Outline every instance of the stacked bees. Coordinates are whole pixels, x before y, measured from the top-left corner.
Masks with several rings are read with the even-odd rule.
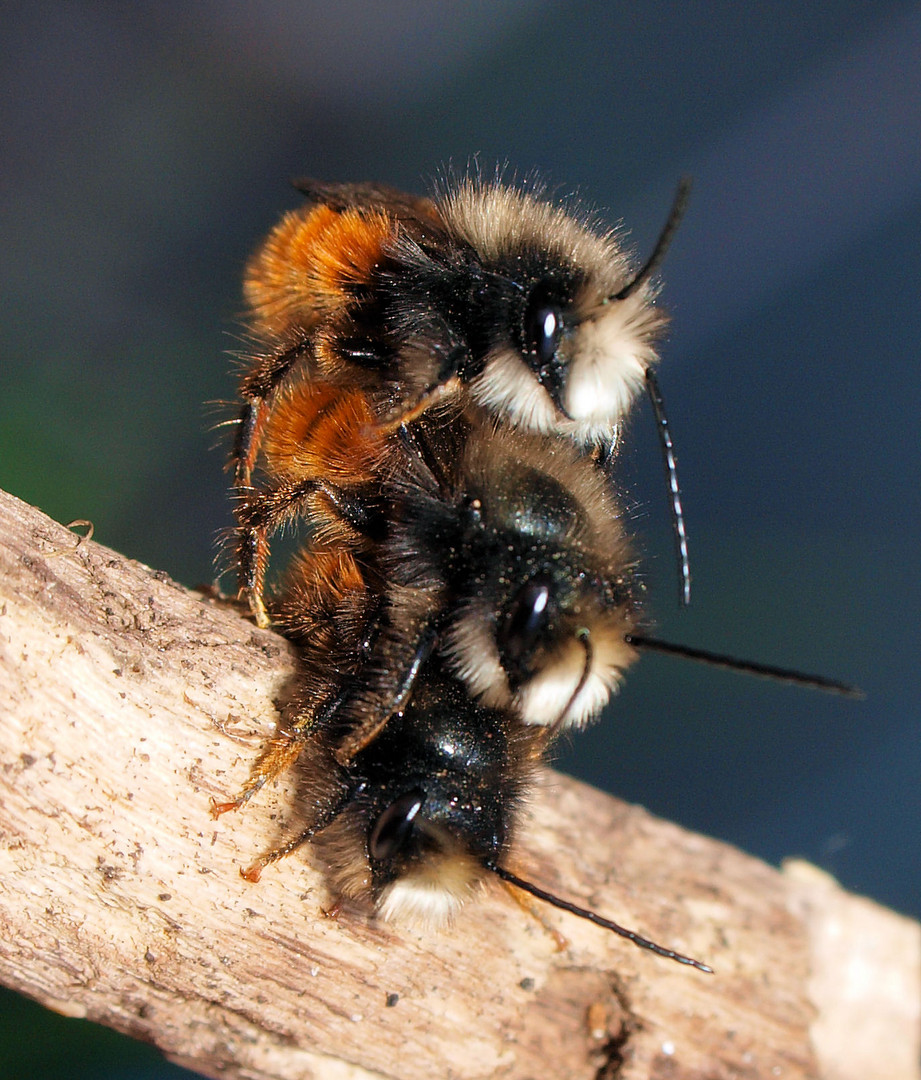
[[[491,874],[681,962],[699,964],[559,899],[517,876],[509,866],[516,819],[535,769],[561,731],[582,727],[597,716],[635,658],[639,609],[635,559],[609,475],[622,420],[648,381],[666,318],[656,305],[653,272],[680,213],[683,189],[652,258],[637,270],[614,235],[533,190],[465,178],[426,200],[374,185],[301,184],[307,204],[284,217],[250,261],[245,284],[255,351],[241,384],[243,408],[233,455],[237,512],[234,546],[242,589],[258,623],[277,626],[299,649],[303,671],[275,739],[265,748],[239,798],[214,807],[215,814],[239,806],[296,760],[303,777],[308,827],[244,872],[255,881],[265,865],[309,841],[318,848],[339,898],[366,902],[385,917],[443,921]],[[305,541],[272,594],[265,585],[270,539],[292,521],[304,526]]]

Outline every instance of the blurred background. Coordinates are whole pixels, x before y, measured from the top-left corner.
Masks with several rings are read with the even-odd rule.
[[[243,260],[283,210],[299,204],[290,177],[380,181],[421,191],[446,163],[533,171],[628,225],[639,253],[650,251],[680,174],[694,176],[693,202],[662,271],[673,325],[659,372],[678,449],[695,584],[691,610],[679,613],[667,505],[653,422],[642,404],[630,427],[624,480],[662,637],[858,682],[869,696],[858,704],[647,655],[602,721],[561,751],[560,767],[682,824],[732,842],[772,862],[800,854],[834,873],[846,887],[920,916],[918,658],[921,651],[921,487],[918,428],[921,411],[921,7],[904,2],[726,3],[489,0],[461,2],[89,2],[0,4],[0,233],[0,485],[62,521],[91,518],[96,539],[192,585],[211,580],[214,535],[230,523],[220,438],[208,429],[226,413],[204,404],[231,399]],[[177,1078],[187,1075],[149,1049],[3,993],[0,997],[0,1072],[4,1077]]]

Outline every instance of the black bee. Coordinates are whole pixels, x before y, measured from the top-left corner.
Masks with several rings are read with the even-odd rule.
[[[342,731],[335,753],[343,763],[376,738],[410,699],[419,670],[435,652],[472,697],[526,726],[581,727],[597,716],[638,654],[628,640],[638,627],[640,589],[622,515],[601,472],[567,441],[522,433],[505,425],[425,417],[403,432],[405,446],[400,469],[391,469],[370,492],[323,482],[316,494],[335,509],[336,531],[318,527],[293,560],[271,615],[299,649],[302,672],[279,734],[257,766],[237,803],[243,801],[293,760],[318,728]]]
[[[552,735],[546,728],[523,726],[505,711],[478,705],[436,658],[421,671],[411,700],[377,737],[343,765],[338,759],[336,740],[330,731],[316,732],[302,758],[305,804],[317,808],[315,817],[301,833],[242,872],[248,880],[257,881],[264,867],[310,841],[328,869],[331,888],[337,902],[350,901],[371,909],[384,919],[438,925],[448,920],[493,877],[542,900],[591,921],[667,958],[710,972],[709,967],[564,900],[522,878],[509,868],[522,803]]]
[[[420,454],[407,452],[407,469],[380,489],[388,524],[375,549],[379,577],[385,583],[372,652],[358,674],[346,709],[353,735],[342,747],[345,754],[373,735],[409,694],[414,673],[435,648],[472,696],[486,705],[508,710],[521,724],[579,728],[598,715],[637,654],[626,639],[637,627],[639,596],[634,559],[621,512],[597,468],[559,439],[525,435],[504,425],[480,424],[459,436],[457,421],[439,428],[433,422],[421,423],[406,439]],[[298,606],[282,604],[279,620],[290,629]]]

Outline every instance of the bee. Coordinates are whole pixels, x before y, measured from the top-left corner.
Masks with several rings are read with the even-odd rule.
[[[625,639],[637,628],[640,588],[635,575],[636,563],[621,513],[598,470],[570,446],[548,437],[526,435],[501,424],[480,424],[461,434],[453,423],[447,433],[424,423],[404,437],[419,453],[406,455],[416,466],[391,478],[381,490],[388,526],[375,551],[385,587],[372,659],[363,665],[352,700],[350,726],[371,736],[407,695],[413,670],[437,647],[451,672],[482,704],[508,710],[522,724],[581,728],[599,713],[637,655]]]
[[[293,761],[318,729],[341,731],[334,755],[344,765],[376,738],[410,701],[419,672],[434,652],[471,697],[488,707],[504,711],[519,724],[562,730],[584,726],[598,715],[638,654],[628,639],[638,630],[641,589],[622,514],[599,470],[567,441],[523,433],[501,423],[478,423],[467,429],[456,419],[423,418],[402,432],[402,469],[383,475],[373,491],[339,490],[325,482],[321,493],[335,503],[338,525],[332,537],[320,527],[295,557],[271,613],[277,625],[298,648],[302,672],[276,739],[269,745],[234,805],[239,805]]]
[[[620,424],[643,385],[649,389],[666,458],[685,594],[690,584],[673,449],[653,369],[668,316],[656,303],[654,274],[683,212],[688,186],[682,183],[667,223],[648,261],[637,270],[614,231],[598,229],[586,214],[561,207],[534,190],[469,178],[443,188],[432,198],[413,197],[380,185],[298,182],[307,204],[284,216],[249,262],[245,277],[250,335],[259,346],[240,385],[243,406],[231,462],[239,498],[237,553],[241,586],[260,625],[271,622],[263,597],[269,537],[275,529],[306,512],[320,528],[337,529],[336,512],[316,485],[324,480],[361,488],[380,476],[393,455],[393,434],[430,410],[479,411],[528,432],[564,437],[605,464],[612,459]],[[252,487],[254,469],[262,461],[264,486]]]
[[[450,919],[491,877],[633,941],[638,946],[709,973],[709,966],[654,942],[603,917],[560,898],[516,874],[509,866],[522,804],[553,735],[546,728],[522,726],[509,713],[477,703],[436,657],[426,662],[409,703],[378,736],[344,765],[338,759],[332,730],[318,732],[308,746],[304,762],[305,804],[317,810],[305,829],[242,871],[245,878],[257,882],[264,868],[310,841],[328,870],[335,901],[362,905],[386,920],[438,925]]]

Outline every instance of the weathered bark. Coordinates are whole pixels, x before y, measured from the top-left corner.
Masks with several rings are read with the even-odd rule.
[[[238,792],[262,738],[273,730],[275,698],[293,674],[288,644],[222,605],[72,533],[7,495],[0,498],[0,981],[68,1015],[85,1016],[153,1042],[174,1059],[211,1076],[248,1078],[615,1077],[799,1078],[908,1080],[919,1075],[919,926],[801,870],[792,879],[727,846],[688,832],[549,771],[522,824],[518,862],[534,880],[715,966],[712,976],[655,957],[596,927],[551,909],[541,915],[568,939],[564,949],[497,884],[467,906],[452,927],[433,932],[386,925],[349,909],[332,919],[321,868],[310,867],[308,850],[268,869],[256,886],[241,880],[237,869],[277,841],[295,816],[296,774],[255,800],[246,811],[211,821],[208,799]]]

